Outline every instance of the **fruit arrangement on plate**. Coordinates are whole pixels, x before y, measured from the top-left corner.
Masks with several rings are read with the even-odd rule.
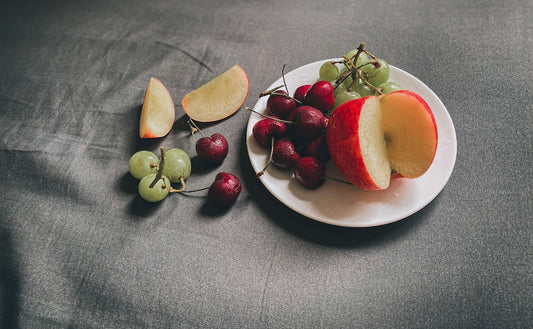
[[[344,176],[346,182],[365,190],[382,190],[388,188],[392,178],[417,178],[424,174],[431,166],[437,150],[438,130],[432,110],[422,97],[413,91],[403,90],[399,83],[389,80],[390,68],[386,61],[375,57],[362,43],[359,47],[350,51],[340,59],[324,62],[319,69],[317,82],[298,86],[291,96],[283,77],[284,84],[261,93],[260,97],[268,97],[264,110],[249,109],[264,117],[254,124],[252,132],[255,141],[270,152],[265,168],[256,174],[261,177],[270,165],[292,170],[294,178],[304,187],[310,189],[319,188],[327,178],[326,163],[331,159]]]

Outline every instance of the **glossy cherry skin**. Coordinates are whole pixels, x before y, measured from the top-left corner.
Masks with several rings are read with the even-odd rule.
[[[319,187],[324,183],[325,179],[326,168],[324,164],[317,159],[312,157],[302,157],[298,162],[293,172],[296,179],[302,186],[308,189],[315,189]]]
[[[290,132],[295,139],[305,140],[312,139],[323,133],[325,129],[326,125],[326,121],[323,113],[319,110],[313,107],[304,105],[296,108],[288,119],[294,123],[290,127]]]
[[[327,113],[335,104],[334,93],[334,89],[331,83],[327,81],[318,81],[310,87],[305,96],[305,100],[304,101],[306,105],[312,106],[318,109],[324,113]]]
[[[301,102],[302,103],[298,105],[304,105],[305,96],[308,91],[311,87],[311,85],[307,84],[309,85],[303,85],[298,87],[294,92],[293,97],[297,100]]]
[[[271,118],[264,118],[254,124],[252,131],[252,135],[258,144],[264,147],[268,147],[271,143],[272,138],[277,138],[285,136],[287,133],[287,129],[285,123],[270,119]]]
[[[288,97],[286,92],[282,90],[276,90],[275,93],[270,95],[267,101],[266,108],[268,112],[272,115],[277,117],[283,119],[287,118],[290,113],[296,108],[296,101],[290,97]]]
[[[287,138],[281,138],[283,139],[276,140],[273,146],[272,159],[272,164],[278,167],[285,168],[294,168],[300,157],[293,142]]]
[[[229,206],[233,204],[241,193],[242,187],[241,183],[239,178],[230,173],[225,172],[221,172],[216,175],[214,182],[211,185],[208,191],[208,199],[218,205],[223,206]]]
[[[223,135],[219,133],[215,133],[209,137],[205,136],[197,140],[196,145],[196,151],[199,157],[205,160],[210,163],[215,164],[221,164],[226,157],[228,153],[228,143],[226,139]]]

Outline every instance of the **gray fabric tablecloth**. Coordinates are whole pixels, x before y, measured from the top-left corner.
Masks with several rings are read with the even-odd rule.
[[[0,4],[0,328],[533,328],[532,175],[533,5],[530,0],[488,1],[218,1],[38,1],[20,0]],[[250,92],[244,106],[253,106],[262,90],[279,78],[284,62],[289,70],[317,60],[337,57],[361,43],[392,64],[418,77],[438,95],[451,115],[457,134],[457,160],[451,179],[437,198],[419,212],[393,224],[370,228],[343,228],[314,221],[285,207],[256,179],[246,151],[245,131],[250,113],[243,108],[230,118],[202,128],[208,133],[223,132],[231,147],[226,161],[216,168],[199,162],[179,102],[184,95],[238,63],[250,77]],[[202,194],[188,197],[173,195],[155,206],[138,200],[135,181],[128,173],[128,158],[139,149],[158,150],[159,146],[183,148],[194,159],[190,183],[198,187],[208,186],[218,171],[229,171],[240,177],[244,189],[236,204],[225,211],[211,205]],[[138,139],[138,121],[146,84],[153,75],[166,84],[176,103],[176,125],[167,137],[154,140]]]

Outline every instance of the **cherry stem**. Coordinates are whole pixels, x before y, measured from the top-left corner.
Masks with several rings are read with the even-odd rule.
[[[276,91],[279,90],[282,86],[278,86],[278,87],[265,91],[261,92],[259,97],[261,97],[273,95],[283,96],[283,97],[294,100],[296,103],[301,105],[302,103],[301,101],[287,94],[278,92]]]
[[[330,180],[346,184],[350,185],[354,185],[348,181],[327,176],[326,176],[323,178]]]
[[[160,148],[161,154],[161,159],[158,167],[157,168],[157,173],[154,179],[149,186],[149,188],[153,188],[158,181],[162,178],[164,166],[165,165],[166,153],[164,147],[162,147]]]
[[[263,117],[266,118],[270,119],[274,121],[281,122],[287,124],[292,124],[292,125],[296,124],[296,122],[285,120],[270,116],[267,115],[259,112],[249,107],[246,107],[246,109]]]
[[[268,161],[264,168],[256,174],[257,179],[258,178],[262,176],[268,168],[272,162],[272,159],[274,147],[274,137],[272,137],[271,140],[271,145],[270,152],[269,156]]]
[[[276,91],[277,90],[283,87],[283,85],[279,85],[281,86],[278,86],[269,90],[264,91],[260,93],[259,97],[269,96],[270,95]]]
[[[282,77],[283,83],[285,87],[285,89],[287,93],[288,96],[289,92],[285,78],[285,76],[284,72],[285,68],[287,65],[285,62],[282,68]]]
[[[202,191],[209,189],[209,187],[203,187],[205,188],[201,188],[192,190],[184,190],[179,193],[192,193]]]
[[[195,131],[201,132],[200,133],[203,137],[207,137],[206,136],[203,132],[196,124],[191,118],[189,118],[188,123],[188,124],[190,127],[193,135]]]

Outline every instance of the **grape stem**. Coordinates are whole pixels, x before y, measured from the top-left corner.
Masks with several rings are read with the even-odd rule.
[[[179,189],[175,189],[171,186],[168,186],[168,189],[170,193],[180,193],[185,191],[186,183],[185,185],[185,180],[183,176],[180,176],[180,183],[181,187]]]
[[[158,181],[162,178],[164,165],[165,164],[166,154],[164,147],[162,147],[160,148],[161,154],[161,158],[159,166],[157,168],[157,173],[154,179],[149,186],[149,188],[153,188]]]
[[[358,80],[360,80],[366,85],[373,89],[375,94],[376,93],[380,95],[383,94],[382,90],[376,87],[369,83],[368,79],[368,75],[362,70],[363,66],[372,65],[376,68],[379,68],[381,65],[375,56],[367,50],[365,48],[365,44],[363,41],[359,46],[355,55],[350,58],[343,56],[343,60],[334,63],[340,63],[344,64],[346,68],[346,72],[341,75],[335,82],[334,90],[350,76],[352,76],[352,82],[347,89],[349,92],[356,85]],[[369,61],[358,66],[356,66],[357,61],[362,52],[370,57]]]

